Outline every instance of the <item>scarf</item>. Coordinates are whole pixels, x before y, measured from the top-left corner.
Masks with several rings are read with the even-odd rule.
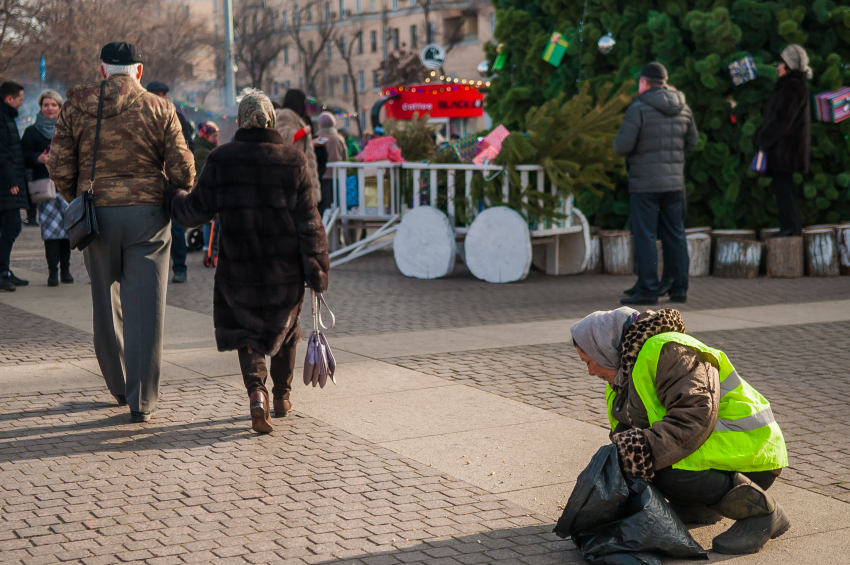
[[[261,90],[250,88],[246,88],[241,92],[239,103],[237,120],[239,128],[247,129],[254,128],[274,128],[275,122],[275,111],[269,98]]]
[[[55,128],[58,118],[53,119],[49,119],[44,116],[40,110],[36,117],[34,125],[35,129],[51,141],[55,133]]]

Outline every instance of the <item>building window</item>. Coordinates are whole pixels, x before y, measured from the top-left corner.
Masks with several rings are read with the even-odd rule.
[[[349,93],[349,79],[348,75],[343,75],[342,78],[342,85],[343,95],[348,95]]]
[[[410,45],[412,49],[418,48],[417,27],[415,24],[410,27]]]
[[[362,0],[356,0],[356,13],[360,14],[361,12],[362,14]]]
[[[372,73],[372,88],[373,92],[377,92],[379,89],[379,77],[378,79],[379,74],[377,70],[373,70]]]
[[[219,39],[219,25],[217,24],[215,24],[214,28],[215,40],[218,41]]]
[[[258,22],[258,14],[254,13],[252,17],[253,34],[257,34],[258,32],[258,27],[259,29]]]
[[[339,47],[342,57],[346,57],[346,38],[344,37],[340,37],[339,43]]]
[[[409,0],[409,7],[416,7],[416,0]]]
[[[287,45],[283,47],[284,63],[286,65],[288,65],[290,60],[289,59],[289,49],[288,45]]]
[[[279,83],[275,82],[273,85],[273,90],[274,96],[280,95],[279,94]]]
[[[374,0],[369,0],[369,11],[371,12],[375,12],[376,10],[376,1]]]
[[[331,40],[328,40],[326,44],[327,58],[329,61],[332,57],[333,44]]]
[[[393,48],[394,52],[399,50],[399,28],[391,28],[390,33]]]
[[[303,91],[304,87],[304,80],[303,78],[299,78],[299,89]]]
[[[329,96],[333,97],[335,95],[334,92],[334,77],[329,77],[328,82],[328,90]]]
[[[435,34],[435,25],[432,21],[427,24],[426,43],[430,44],[434,42]]]
[[[391,8],[394,10],[398,10],[398,0],[392,0],[391,4]]]
[[[298,5],[299,4],[295,4],[293,8],[293,25],[297,26],[300,25],[300,9]]]
[[[374,31],[370,31],[370,48],[371,52],[375,53],[378,49],[377,36],[377,32],[373,30]]]
[[[330,21],[332,20],[332,16],[329,2],[325,2],[325,15],[326,21]]]
[[[291,81],[288,80],[284,82],[284,88],[285,90],[289,90],[290,89]]]
[[[472,16],[464,17],[448,18],[444,20],[444,41],[449,44],[455,44],[463,42],[467,42],[478,41],[478,19],[476,14]]]
[[[282,30],[286,30],[288,27],[287,19],[287,15],[286,10],[282,11],[282,20],[281,24]]]
[[[359,54],[363,54],[364,51],[363,46],[363,35],[362,31],[357,33],[358,53]]]
[[[216,12],[219,10],[218,4],[218,0],[214,0],[213,3],[213,11]]]
[[[364,71],[358,71],[358,89],[361,93],[365,92],[365,82]]]
[[[269,26],[271,31],[274,31],[276,22],[275,23],[276,17],[276,13],[272,11],[272,12],[269,13]]]
[[[490,30],[491,36],[495,36],[496,22],[496,14],[494,11],[490,16]]]
[[[306,15],[306,19],[307,23],[312,23],[312,9],[308,7]]]
[[[346,15],[345,10],[344,4],[344,0],[339,0],[339,17],[340,19],[344,19]]]

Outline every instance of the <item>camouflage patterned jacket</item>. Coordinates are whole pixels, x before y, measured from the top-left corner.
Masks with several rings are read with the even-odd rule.
[[[134,79],[126,75],[116,75],[109,78],[106,82],[94,188],[94,203],[100,206],[162,205],[166,180],[181,188],[190,189],[195,176],[193,156],[186,144],[174,105],[167,100],[149,93]],[[100,83],[76,86],[67,92],[67,99],[61,110],[52,142],[47,167],[58,190],[68,202],[89,188]]]

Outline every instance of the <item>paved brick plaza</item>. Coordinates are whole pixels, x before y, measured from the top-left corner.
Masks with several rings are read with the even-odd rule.
[[[541,479],[528,493],[528,477],[555,475],[542,455],[515,462],[516,492],[489,481],[490,466],[475,475],[474,441],[441,430],[442,422],[425,423],[427,430],[410,432],[411,425],[368,407],[380,395],[383,376],[357,383],[352,397],[339,399],[339,388],[307,392],[296,381],[295,412],[266,437],[250,432],[246,393],[235,371],[207,345],[168,344],[169,360],[182,370],[165,375],[159,408],[149,425],[133,424],[99,383],[90,336],[79,323],[57,321],[76,318],[27,305],[70,289],[48,289],[35,277],[30,287],[0,298],[0,532],[0,563],[326,563],[378,565],[417,563],[448,565],[487,563],[538,565],[583,561],[573,545],[548,533],[576,472],[553,487]],[[841,392],[850,384],[850,308],[844,320],[801,324],[789,323],[694,332],[695,336],[727,352],[738,371],[770,400],[788,442],[791,464],[781,477],[782,486],[815,505],[836,531],[850,527],[850,436]],[[491,328],[506,324],[576,318],[594,309],[611,309],[632,279],[606,276],[546,277],[537,272],[520,284],[491,285],[475,280],[462,265],[445,281],[406,280],[395,269],[391,253],[380,253],[333,271],[328,296],[340,323],[331,333],[331,345],[363,336],[373,344],[407,331],[412,345],[452,328]],[[404,380],[423,380],[405,415],[412,421],[446,409],[438,390],[469,391],[468,422],[507,402],[553,426],[576,421],[604,440],[604,401],[598,381],[588,376],[564,336],[540,334],[538,344],[524,336],[523,345],[453,349],[369,359],[352,345],[340,353],[342,387],[352,374],[400,371]],[[850,300],[850,278],[732,281],[711,278],[693,279],[685,315],[715,309],[766,306],[779,317],[789,304]],[[191,254],[188,284],[169,286],[168,304],[210,325],[212,270],[200,267],[200,254]],[[13,257],[13,269],[46,277],[37,230],[26,229]],[[445,437],[445,451],[460,450],[451,465],[416,449],[384,446],[406,438],[411,445],[440,442]],[[764,560],[745,563],[779,563],[796,541],[772,542]],[[804,537],[829,529],[806,517],[792,531]],[[335,425],[319,415],[323,399],[336,403]],[[87,282],[80,255],[74,253],[73,270],[81,286]],[[79,373],[86,384],[68,386],[60,375]],[[204,338],[212,330],[201,326],[185,340]],[[362,421],[382,430],[382,439],[360,427]],[[694,532],[701,544],[711,542],[709,530]],[[792,506],[793,517],[809,515]],[[539,497],[546,507],[530,507]],[[505,426],[515,417],[505,412]]]

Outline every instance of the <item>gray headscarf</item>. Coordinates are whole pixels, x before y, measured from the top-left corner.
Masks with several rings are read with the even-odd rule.
[[[622,307],[611,311],[599,311],[592,313],[573,325],[570,330],[573,338],[580,348],[598,364],[605,368],[618,370],[617,379],[622,381],[619,348],[624,331],[629,326],[641,315],[637,310],[627,307]]]
[[[271,101],[262,91],[252,88],[246,88],[240,93],[237,120],[238,127],[243,129],[258,128],[263,129],[270,128],[274,128],[275,122],[275,111]]]

